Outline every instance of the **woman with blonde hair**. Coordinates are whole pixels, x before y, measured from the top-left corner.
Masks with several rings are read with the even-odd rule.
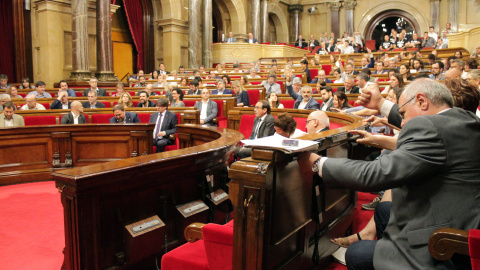
[[[22,98],[23,100],[23,97],[19,95],[18,94],[17,88],[15,86],[11,86],[7,88],[6,93],[6,94],[10,95],[10,96],[12,99],[17,98]]]
[[[134,108],[133,103],[131,95],[127,92],[124,92],[120,97],[118,101],[118,104],[122,104],[125,108]]]
[[[246,75],[242,75],[240,78],[240,84],[244,86],[248,86],[252,84],[248,82],[248,77]]]
[[[241,83],[241,82],[237,80],[232,82],[232,88],[237,98],[237,106],[240,107],[247,107],[250,105],[249,101],[249,97],[247,91]]]

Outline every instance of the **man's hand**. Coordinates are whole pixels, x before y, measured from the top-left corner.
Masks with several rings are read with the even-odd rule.
[[[203,124],[201,125],[205,124],[205,121],[204,120],[200,120],[200,124]]]
[[[57,99],[61,101],[61,100],[63,97],[64,96],[68,95],[67,94],[66,92],[62,91],[60,93],[59,91],[58,98]]]
[[[358,135],[361,137],[356,140],[359,143],[372,146],[378,146],[378,144],[375,139],[376,136],[373,135],[368,132],[360,130],[350,130],[349,133],[354,135]]]
[[[314,163],[317,159],[322,157],[314,153],[308,152],[302,152],[298,157],[297,161],[300,167],[307,171],[310,170],[311,172],[311,169]]]
[[[165,131],[161,131],[156,135],[159,137],[163,137],[167,134],[166,133]]]
[[[370,122],[370,125],[373,126],[378,127],[388,125],[388,119],[386,118],[382,118],[375,116],[371,116],[367,119],[363,120],[363,122]]]
[[[286,74],[286,82],[291,82],[292,74],[293,73],[289,72]]]
[[[369,55],[372,53],[371,49],[367,48],[367,51]]]
[[[371,84],[364,89],[363,88],[362,93],[358,98],[358,104],[365,107],[366,108],[372,109],[380,111],[381,108],[385,100],[382,96],[378,85],[378,78],[376,78],[374,84]]]

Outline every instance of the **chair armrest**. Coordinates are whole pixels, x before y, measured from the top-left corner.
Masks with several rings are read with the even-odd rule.
[[[185,228],[184,233],[185,238],[187,241],[192,243],[198,240],[203,239],[202,228],[205,224],[203,223],[193,223],[191,224]]]
[[[218,120],[219,121],[217,117],[215,117],[212,121],[213,123],[218,124]]]
[[[429,251],[432,256],[433,257],[438,260],[446,260],[450,259],[456,253],[465,255],[469,255],[468,238],[468,232],[463,230],[456,229],[450,228],[440,228],[435,231],[430,237],[428,244]]]
[[[169,139],[175,141],[176,139],[176,134],[171,134],[170,136],[169,134]]]

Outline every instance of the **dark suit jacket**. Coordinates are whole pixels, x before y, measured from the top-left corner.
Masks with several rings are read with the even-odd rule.
[[[188,95],[201,95],[201,89],[199,89],[194,92],[190,89],[189,91],[188,89]]]
[[[68,114],[64,115],[61,119],[61,124],[74,124],[73,114],[70,111]],[[86,124],[87,122],[85,116],[83,114],[79,114],[81,115],[78,118],[78,124]]]
[[[333,97],[331,98],[326,102],[323,102],[320,107],[320,110],[325,111],[330,111],[330,108],[333,107],[334,103],[333,105],[333,99],[334,101]]]
[[[302,38],[301,42],[302,46],[302,48],[305,48],[309,45],[304,41],[306,40]],[[295,45],[295,47],[299,47],[299,41],[300,43],[299,39],[297,39]]]
[[[295,109],[298,109],[300,103],[302,102],[303,98],[302,96],[294,92],[292,85],[286,87],[289,95],[295,100],[296,100],[294,106]],[[305,107],[305,109],[312,110],[320,109],[319,108],[320,106],[318,102],[312,96],[311,98]]]
[[[319,41],[315,39],[313,43],[314,43],[314,46],[313,47],[320,46]],[[309,47],[312,47],[311,45],[311,41],[310,39],[307,43]]]
[[[213,120],[217,115],[218,111],[217,107],[217,103],[211,100],[208,100],[207,105],[207,118],[204,119],[204,124],[207,125],[211,126],[215,126],[215,123],[214,125]],[[196,108],[197,108],[201,113],[203,101],[198,101],[194,106]]]
[[[155,107],[156,105],[156,103],[149,100],[148,101],[148,107]],[[142,107],[142,104],[139,102],[136,107]]]
[[[255,38],[253,38],[253,42],[254,44],[259,41]],[[244,40],[246,41],[244,42],[249,43],[249,39],[248,38]]]
[[[105,108],[105,105],[104,104],[97,101],[95,105],[96,108]],[[85,109],[89,109],[90,108],[90,104],[87,100],[86,102],[83,102],[82,105]]]
[[[274,118],[271,114],[267,114],[264,120],[261,124],[258,131],[256,138],[261,138],[273,135],[275,133],[274,124]],[[248,139],[254,139],[254,133],[257,127],[260,118],[256,117],[254,121],[253,129],[252,130],[251,135]]]
[[[376,269],[455,269],[451,261],[437,261],[428,252],[428,241],[432,233],[437,229],[443,227],[450,227],[468,231],[472,228],[480,228],[480,166],[478,151],[480,147],[480,120],[472,113],[459,108],[453,108],[440,114],[414,117],[405,124],[398,138],[396,150],[373,161],[359,161],[344,159],[327,159],[322,167],[323,179],[326,185],[342,186],[361,191],[376,191],[392,189],[393,202],[389,221],[382,238],[376,244],[373,262]]]
[[[97,95],[98,96],[107,96],[107,93],[105,89],[98,88]],[[92,89],[90,88],[89,88],[85,90],[83,94],[84,97],[87,97],[88,96],[88,92]]]
[[[233,93],[232,91],[228,89],[224,89],[223,94],[225,95],[229,94],[233,94]],[[211,94],[214,95],[218,95],[218,90],[216,89],[217,90],[213,90]]]
[[[359,93],[359,88],[357,86],[353,86],[350,92],[352,94]],[[345,87],[339,87],[337,90],[337,91],[341,91],[346,92]]]
[[[243,103],[243,106],[248,106],[250,105],[249,100],[248,92],[246,91],[242,91],[241,94],[236,96],[237,98],[237,104],[242,103]]]
[[[137,113],[129,112],[125,112],[125,123],[141,123]],[[110,120],[110,123],[118,123],[117,119],[114,117],[113,116]]]
[[[307,79],[307,83],[311,83],[312,80],[311,77],[310,71],[307,67],[304,72],[306,73]]]
[[[63,109],[62,104],[60,100],[56,99],[50,106],[50,109]],[[71,109],[71,102],[68,102],[68,109]]]
[[[177,132],[176,126],[178,122],[177,115],[174,113],[167,110],[165,112],[165,116],[162,123],[160,128],[159,131],[165,131],[166,135],[162,138],[168,140],[173,144],[174,142],[168,138],[172,134],[178,133]],[[159,114],[160,113],[156,112],[152,113],[150,118],[148,123],[152,123],[156,124],[158,119]],[[154,145],[156,145],[156,143],[154,140]]]

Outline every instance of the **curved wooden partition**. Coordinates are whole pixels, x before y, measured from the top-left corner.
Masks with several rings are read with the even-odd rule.
[[[314,175],[311,168],[304,168],[296,162],[297,154],[286,154],[277,150],[253,149],[251,158],[244,159],[233,164],[229,171],[230,181],[230,198],[235,208],[235,220],[233,250],[233,269],[312,269],[317,265],[326,264],[330,259],[330,255],[339,248],[327,240],[336,237],[344,236],[352,224],[354,207],[356,203],[356,192],[352,190],[324,186],[320,178]],[[301,137],[305,139],[318,141],[320,153],[329,157],[344,158],[351,157],[354,150],[347,132],[352,129],[366,129],[361,117],[332,113],[327,113],[332,123],[345,125],[339,128]],[[245,114],[253,114],[252,108],[236,108],[229,113],[229,127],[239,128],[241,116]],[[311,110],[277,110],[273,109],[273,115],[287,111],[295,117],[306,118]]]
[[[215,189],[222,187],[222,175],[226,162],[244,135],[234,130],[215,128],[205,128],[198,125],[177,125],[178,136],[182,149],[168,152],[143,156],[59,171],[52,174],[57,187],[61,193],[62,202],[64,207],[66,248],[64,252],[66,269],[113,269],[119,267],[123,269],[154,269],[155,259],[160,263],[160,255],[186,242],[183,233],[186,226],[193,222],[206,222],[216,219],[215,205],[211,204],[207,196],[209,186],[206,181],[207,177],[213,180]],[[160,234],[147,232],[146,237],[139,236],[132,237],[125,227],[130,224],[139,224],[142,220],[157,215],[166,225],[159,230]],[[206,209],[200,208],[185,214],[176,209],[183,204],[200,205],[196,201],[207,205]],[[159,254],[158,258],[151,254]]]

